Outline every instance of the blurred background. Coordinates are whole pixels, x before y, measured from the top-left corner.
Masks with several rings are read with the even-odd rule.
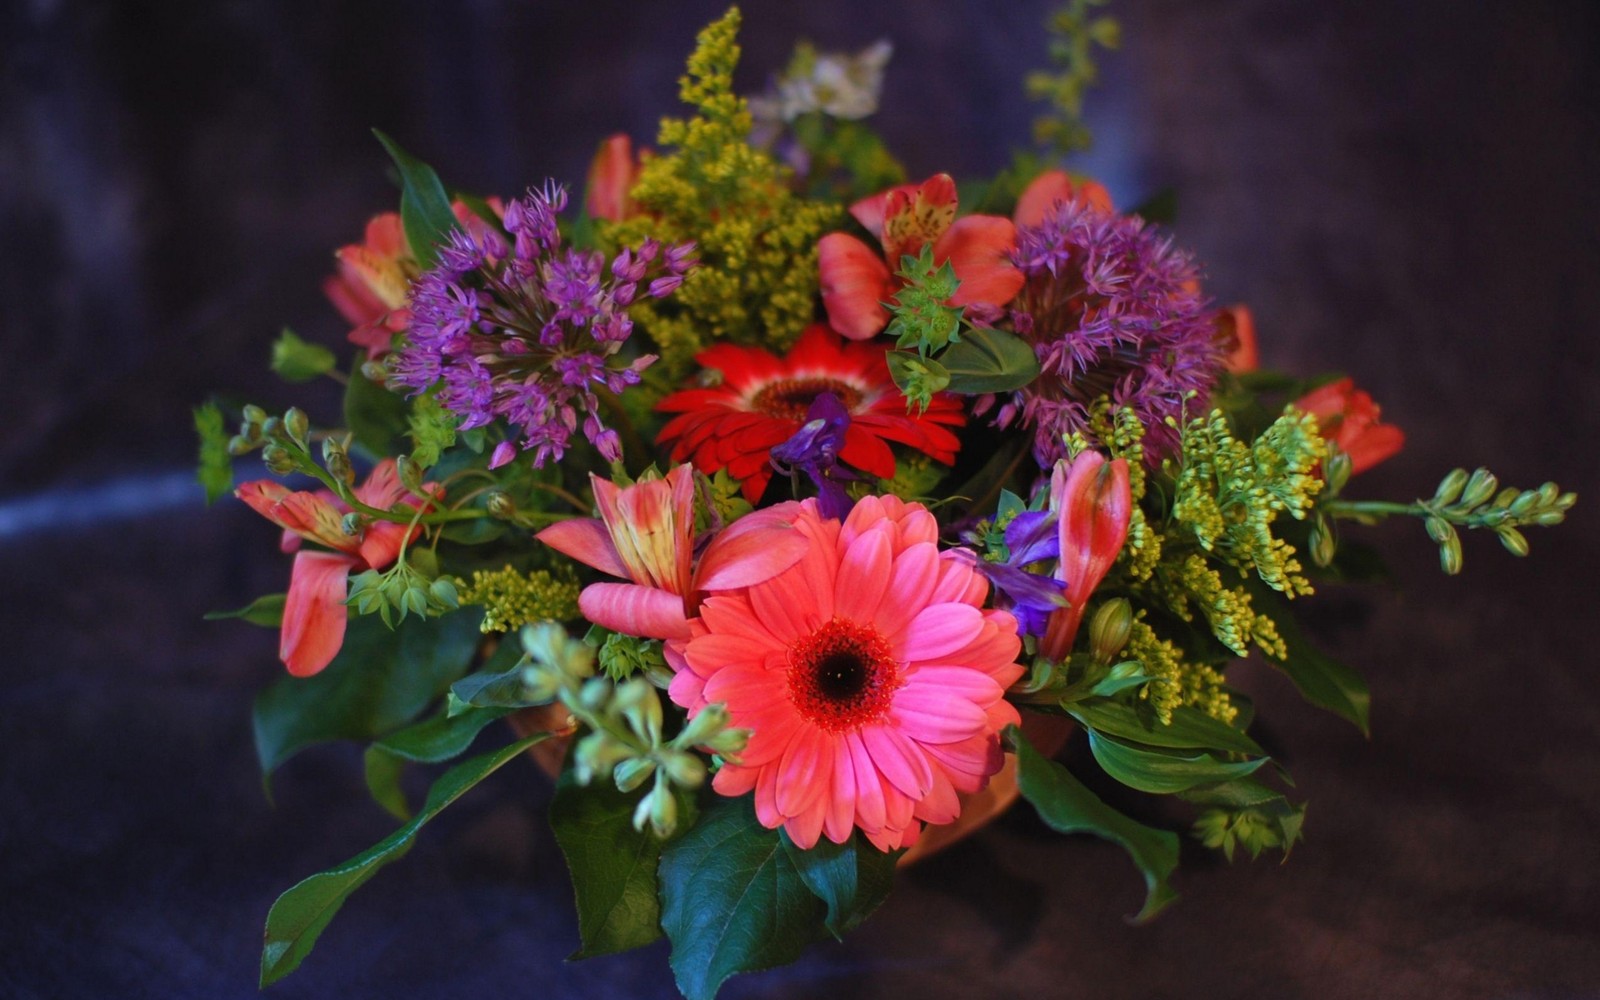
[[[1301,704],[1284,680],[1250,663],[1238,673],[1310,804],[1306,839],[1288,864],[1187,857],[1182,902],[1149,928],[1127,927],[1142,886],[1116,848],[1079,837],[1063,843],[1023,810],[903,877],[886,906],[846,943],[817,946],[795,967],[731,980],[725,997],[1600,997],[1600,696],[1592,637],[1600,494],[1600,10],[1582,0],[1538,0],[1471,13],[1455,2],[1283,4],[1277,0],[1115,0],[1124,38],[1088,108],[1098,145],[1073,166],[1106,182],[1122,207],[1170,186],[1178,193],[1177,238],[1203,262],[1210,296],[1252,306],[1267,366],[1351,372],[1409,437],[1404,454],[1358,480],[1350,494],[1400,500],[1428,493],[1449,467],[1482,463],[1518,487],[1553,478],[1583,497],[1566,526],[1532,532],[1529,560],[1469,536],[1463,577],[1445,578],[1419,525],[1370,530],[1394,554],[1392,586],[1322,595],[1306,610],[1323,645],[1365,673],[1373,689],[1373,737]],[[12,0],[0,16],[0,635],[0,996],[253,997],[262,919],[277,892],[381,839],[393,823],[364,796],[359,752],[329,747],[291,761],[262,796],[248,722],[252,693],[280,672],[273,633],[199,616],[282,588],[288,570],[269,525],[229,499],[207,512],[193,477],[189,409],[215,391],[334,420],[337,387],[284,388],[265,367],[278,328],[339,348],[347,327],[319,292],[335,251],[397,200],[369,127],[382,126],[459,188],[512,195],[548,176],[579,183],[600,139],[617,130],[651,143],[697,29],[725,9],[721,0],[540,2],[134,3]],[[530,766],[509,766],[427,829],[414,851],[353,897],[304,966],[270,996],[674,996],[664,948],[564,965],[578,941],[565,870],[542,817],[549,784]],[[895,42],[877,125],[913,175],[993,173],[1030,134],[1022,74],[1045,63],[1047,0],[754,1],[745,3],[743,90],[760,90],[801,37],[832,50]]]

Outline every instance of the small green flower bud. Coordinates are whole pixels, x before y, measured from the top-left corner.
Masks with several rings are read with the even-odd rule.
[[[263,460],[269,471],[276,475],[287,475],[292,473],[297,469],[297,464],[293,456],[287,449],[275,444],[269,444],[263,452]]]
[[[459,596],[456,586],[450,577],[440,577],[432,581],[429,587],[430,596],[437,605],[453,611],[459,607]]]
[[[610,684],[602,678],[594,677],[586,681],[580,689],[579,698],[580,703],[587,711],[596,712],[602,710],[609,698],[612,689]]]
[[[677,806],[668,786],[660,781],[638,802],[633,815],[633,825],[636,830],[642,831],[647,822],[657,837],[665,839],[675,830],[677,815]]]
[[[401,483],[413,494],[420,497],[427,495],[422,484],[423,468],[408,455],[400,455],[396,462],[397,469]]]
[[[1319,515],[1317,523],[1313,526],[1309,539],[1310,556],[1316,566],[1325,567],[1330,566],[1337,552],[1337,541],[1329,525]]]
[[[267,415],[261,407],[253,404],[246,404],[242,410],[243,420],[246,426],[254,426],[258,427],[266,421]]]
[[[1521,557],[1528,555],[1529,551],[1529,544],[1523,534],[1514,527],[1505,527],[1496,531],[1503,546],[1514,555]]]
[[[1425,521],[1425,528],[1430,538],[1437,543],[1443,544],[1449,539],[1455,536],[1455,531],[1448,521],[1436,516],[1430,516]]]
[[[1498,488],[1498,479],[1485,468],[1480,467],[1473,472],[1464,489],[1459,506],[1470,509],[1478,506],[1493,496]]]
[[[703,742],[707,749],[725,758],[734,757],[743,752],[749,741],[752,731],[742,728],[724,728]]]
[[[1463,559],[1461,545],[1459,537],[1452,533],[1446,541],[1440,543],[1440,558],[1442,571],[1448,575],[1456,575],[1461,571]]]
[[[695,754],[677,750],[665,749],[660,752],[660,765],[673,785],[686,789],[697,789],[704,781],[706,774],[705,763]]]
[[[291,407],[285,414],[283,420],[283,426],[291,438],[304,447],[306,442],[306,437],[309,432],[309,419],[304,411],[297,407]]]
[[[1553,482],[1546,482],[1541,485],[1537,491],[1540,499],[1540,506],[1548,506],[1556,502],[1560,494],[1559,488],[1557,484]]]
[[[386,386],[388,374],[383,362],[379,361],[369,360],[360,365],[360,374],[375,385],[382,387]]]
[[[663,716],[659,695],[652,685],[640,678],[632,678],[616,688],[615,707],[627,720],[631,728],[653,746],[659,743]]]
[[[648,757],[634,757],[622,761],[615,766],[614,775],[617,788],[624,793],[630,792],[638,788],[655,772],[656,766],[655,761]]]
[[[1332,497],[1340,494],[1347,483],[1352,472],[1352,464],[1348,454],[1334,447],[1324,462],[1324,476],[1326,483],[1325,495]]]
[[[574,748],[573,755],[575,777],[581,785],[588,785],[596,775],[610,775],[614,767],[628,756],[627,749],[603,732],[593,732],[580,739]]]
[[[341,518],[341,530],[346,536],[355,537],[360,535],[366,524],[366,517],[358,512],[349,512]]]
[[[492,517],[504,520],[514,517],[517,513],[517,507],[510,495],[501,490],[492,490],[487,495],[485,503],[486,509]]]
[[[1446,475],[1439,485],[1434,498],[1436,505],[1448,505],[1456,501],[1460,496],[1468,480],[1468,472],[1461,468],[1456,468]]]
[[[674,739],[671,744],[678,749],[690,748],[704,743],[725,727],[729,721],[729,715],[724,705],[717,703],[705,707],[689,721]]]
[[[1091,619],[1089,630],[1091,653],[1099,663],[1110,664],[1127,644],[1131,630],[1133,615],[1131,604],[1124,598],[1115,598],[1102,604]]]
[[[1565,512],[1561,509],[1542,511],[1533,518],[1534,523],[1541,526],[1552,526],[1560,523],[1564,520]]]
[[[282,429],[282,423],[281,418],[274,416],[269,416],[260,424],[264,437],[271,438],[279,436]]]
[[[1524,491],[1511,502],[1508,508],[1511,515],[1519,518],[1526,515],[1540,503],[1540,494],[1534,491]]]
[[[255,448],[256,444],[243,434],[232,436],[228,443],[227,448],[229,455],[240,456],[247,454]]]
[[[562,679],[560,673],[546,665],[537,663],[524,668],[522,672],[522,681],[526,700],[535,703],[546,703],[555,699],[562,687]]]
[[[429,607],[428,595],[426,590],[420,585],[413,584],[405,590],[402,605],[402,610],[424,617]]]
[[[1492,502],[1492,506],[1499,509],[1508,509],[1516,499],[1520,496],[1520,492],[1514,487],[1508,487],[1499,491]]]

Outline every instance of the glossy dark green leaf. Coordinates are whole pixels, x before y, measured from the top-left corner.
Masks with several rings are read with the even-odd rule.
[[[322,672],[307,678],[282,677],[257,696],[254,712],[255,742],[265,779],[288,758],[311,745],[338,739],[374,740],[410,722],[467,670],[481,637],[471,614],[452,614],[438,619],[408,619],[392,631],[371,616],[351,617],[340,653]]]
[[[281,625],[286,599],[286,594],[272,594],[260,597],[245,607],[228,611],[213,611],[204,615],[204,620],[217,620],[240,619],[256,625],[276,628]]]
[[[1234,809],[1247,808],[1283,800],[1283,794],[1253,778],[1244,778],[1213,785],[1202,786],[1183,791],[1179,796],[1185,800],[1200,805]]]
[[[193,409],[193,423],[200,440],[198,455],[197,478],[204,490],[208,505],[233,489],[232,459],[228,449],[230,436],[226,429],[223,414],[215,404],[207,403]]]
[[[1045,758],[1029,745],[1017,727],[1009,727],[1005,736],[1016,752],[1018,786],[1024,798],[1034,805],[1044,823],[1061,833],[1087,833],[1123,846],[1143,874],[1146,884],[1146,897],[1140,912],[1130,919],[1137,924],[1150,920],[1179,897],[1168,882],[1179,861],[1179,839],[1174,832],[1149,828],[1110,808],[1063,766]]]
[[[664,848],[660,869],[662,927],[672,944],[671,963],[678,987],[688,1000],[710,1000],[729,976],[792,962],[824,932],[825,904],[811,892],[785,850],[777,832],[761,826],[754,813],[751,795],[718,801],[691,830]]]
[[[949,374],[948,391],[964,394],[978,394],[1016,390],[1030,383],[1040,372],[1039,363],[1031,345],[1015,335],[997,329],[973,327],[963,331],[961,340],[951,345],[938,359]]]
[[[405,436],[409,430],[408,405],[403,397],[367,379],[358,366],[350,373],[343,404],[346,425],[353,435],[354,444],[373,461],[405,452],[408,447]]]
[[[365,753],[365,773],[369,791],[377,802],[399,819],[410,819],[410,810],[399,782],[404,762],[437,763],[453,759],[466,752],[483,728],[510,713],[508,709],[472,710],[452,717],[442,712],[421,722],[395,732],[369,746]]]
[[[436,258],[438,245],[442,243],[456,223],[450,200],[440,179],[431,167],[409,154],[382,131],[374,129],[374,134],[384,146],[398,168],[402,187],[400,216],[412,254],[423,269],[431,267]]]
[[[599,780],[586,787],[578,785],[570,769],[561,774],[550,810],[550,824],[571,872],[576,899],[581,947],[568,958],[579,959],[622,951],[648,944],[661,936],[661,914],[658,887],[658,869],[664,844],[647,828],[635,831],[631,817],[643,792],[623,793],[610,780]],[[695,816],[692,797],[679,795],[680,829],[691,829]]]
[[[415,818],[378,844],[337,867],[307,878],[280,896],[268,914],[259,983],[263,988],[293,972],[313,948],[318,937],[348,897],[387,864],[405,855],[420,828],[472,787],[533,744],[547,737],[543,733],[517,742],[498,751],[469,760],[447,771],[430,789],[425,807]]]
[[[1134,708],[1115,701],[1083,701],[1064,706],[1066,711],[1086,727],[1110,735],[1158,747],[1211,749],[1258,755],[1265,753],[1245,732],[1191,707],[1181,706],[1173,710],[1170,724],[1163,725],[1151,715],[1148,719]]]
[[[1356,725],[1364,735],[1369,735],[1370,694],[1363,678],[1350,668],[1317,650],[1305,637],[1286,602],[1265,584],[1253,578],[1247,582],[1255,609],[1272,618],[1289,654],[1281,660],[1268,656],[1267,660],[1286,674],[1306,701],[1333,712]]]
[[[886,899],[892,885],[896,862],[901,852],[886,853],[877,849],[858,832],[853,832],[851,838],[842,846],[822,837],[810,850],[798,848],[785,832],[780,836],[790,860],[811,892],[827,904],[826,928],[837,938],[859,925]]]
[[[1158,794],[1170,794],[1200,785],[1242,778],[1260,768],[1269,758],[1262,757],[1238,762],[1221,760],[1205,752],[1185,753],[1158,750],[1132,745],[1091,730],[1089,734],[1090,747],[1097,762],[1111,777],[1137,790]]]

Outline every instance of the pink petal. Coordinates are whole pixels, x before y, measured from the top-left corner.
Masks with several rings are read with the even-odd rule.
[[[957,694],[924,684],[913,684],[895,693],[889,714],[908,738],[923,744],[952,743],[985,732],[987,715],[982,708]]]
[[[804,810],[785,821],[785,830],[796,845],[802,849],[810,849],[816,845],[825,821],[827,802],[825,796],[819,796]]]
[[[892,296],[892,274],[878,253],[854,237],[841,233],[832,233],[823,237],[818,243],[818,260],[822,299],[832,328],[850,340],[863,340],[873,337],[887,325],[889,315],[882,303]]]
[[[781,760],[776,795],[777,808],[786,816],[798,816],[826,793],[833,765],[830,739],[810,726],[802,728],[790,742]]]
[[[896,729],[888,725],[867,726],[860,730],[861,739],[879,773],[899,792],[912,799],[921,798],[933,784],[932,771],[922,751]],[[889,823],[895,825],[897,803],[889,796],[885,801],[890,811]]]
[[[684,611],[683,598],[660,589],[633,584],[597,583],[584,588],[579,597],[579,610],[590,622],[611,630],[631,635],[660,639],[686,639],[691,635]]]
[[[862,535],[852,542],[841,561],[835,587],[834,604],[835,615],[860,623],[869,623],[874,620],[888,585],[891,562],[889,541],[884,531],[873,531]]]
[[[712,785],[715,791],[724,796],[735,797],[748,793],[755,788],[759,774],[759,769],[725,763],[714,775]]]
[[[695,671],[708,678],[721,671],[734,667],[758,669],[773,647],[742,636],[721,634],[709,634],[693,638],[684,649],[685,658]],[[724,700],[708,692],[709,700]]]
[[[832,782],[827,800],[823,828],[828,838],[835,843],[842,844],[848,840],[852,831],[857,799],[852,749],[847,739],[840,739],[834,744]]]
[[[895,657],[901,661],[916,660],[936,660],[965,646],[977,636],[983,625],[983,619],[979,610],[969,605],[956,603],[931,604],[918,613],[895,646]]]
[[[930,542],[920,542],[903,550],[894,561],[888,588],[877,611],[875,625],[882,634],[891,638],[899,634],[929,600],[938,577],[940,564],[936,545]]]
[[[345,634],[348,613],[346,605],[348,575],[355,562],[351,557],[339,554],[305,551],[295,556],[285,604],[280,640],[280,657],[293,676],[308,676],[318,673],[338,654]]]
[[[882,829],[886,820],[886,810],[883,786],[884,778],[873,764],[871,756],[864,743],[860,732],[849,732],[846,737],[846,743],[841,755],[848,756],[855,790],[855,806],[856,816],[862,828],[869,832]]]
[[[747,515],[717,536],[702,554],[694,585],[694,590],[723,590],[754,586],[787,570],[803,557],[808,547],[808,540],[788,523],[754,515]],[[746,522],[755,522],[745,528]]]
[[[914,815],[918,819],[934,824],[944,824],[952,822],[961,814],[961,804],[956,791],[948,777],[936,770],[934,784],[928,795],[916,804]]]
[[[599,520],[591,518],[576,518],[557,522],[534,535],[538,540],[564,554],[609,575],[627,579],[629,575],[604,524]]]

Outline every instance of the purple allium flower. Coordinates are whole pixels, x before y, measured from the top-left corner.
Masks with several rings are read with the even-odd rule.
[[[1187,406],[1190,412],[1205,412],[1209,392],[1223,366],[1223,352],[1215,339],[1212,319],[1198,290],[1198,272],[1190,256],[1136,217],[1107,214],[1076,201],[1062,203],[1037,226],[1020,228],[1013,260],[1028,279],[1012,310],[1013,329],[1033,344],[1042,368],[1041,375],[1002,406],[996,420],[1004,426],[1019,416],[1035,433],[1034,456],[1043,469],[1065,455],[1063,436],[1086,430],[1090,407],[1099,397],[1108,397],[1115,408],[1130,407],[1145,427],[1146,459],[1152,463],[1176,450],[1179,433],[1164,422],[1168,416],[1181,420],[1189,393],[1197,395]]]
[[[561,458],[578,428],[608,461],[620,457],[620,437],[602,424],[597,388],[614,393],[639,382],[642,370],[657,359],[647,354],[617,368],[610,362],[631,336],[633,325],[626,312],[644,281],[655,295],[662,282],[679,283],[692,262],[692,243],[663,249],[654,239],[622,252],[608,264],[603,254],[563,246],[556,216],[567,204],[566,189],[548,183],[507,205],[503,219],[510,243],[493,233],[473,235],[454,230],[440,250],[436,266],[416,279],[412,296],[412,322],[403,346],[389,356],[390,379],[418,394],[438,384],[437,401],[460,416],[462,428],[480,427],[500,418],[512,427],[513,438],[495,448],[493,465],[504,465],[519,450],[532,452],[535,467]]]

